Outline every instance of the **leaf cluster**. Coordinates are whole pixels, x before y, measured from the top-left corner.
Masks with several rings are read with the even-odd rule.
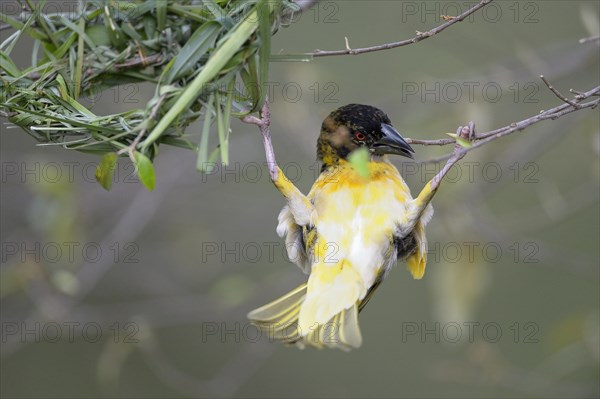
[[[0,45],[0,111],[14,124],[20,127],[44,145],[59,145],[65,148],[105,155],[97,173],[102,184],[112,177],[111,167],[117,159],[114,154],[128,156],[138,166],[142,159],[149,159],[139,171],[145,170],[153,176],[140,176],[140,181],[154,184],[152,162],[161,143],[198,151],[198,169],[208,162],[220,160],[228,163],[229,118],[243,116],[260,108],[265,99],[263,87],[267,79],[270,56],[270,39],[288,15],[298,8],[293,2],[284,0],[193,0],[173,1],[169,0],[121,1],[86,0],[66,12],[44,13],[45,0],[35,4],[28,0],[21,15],[0,14],[0,19],[15,29]],[[150,82],[155,86],[154,94],[144,107],[107,115],[97,115],[85,102],[85,98],[115,86]],[[23,68],[18,67],[10,56],[23,35],[31,37],[34,43],[30,66]],[[199,144],[193,143],[185,133],[185,128],[202,116],[204,122]]]

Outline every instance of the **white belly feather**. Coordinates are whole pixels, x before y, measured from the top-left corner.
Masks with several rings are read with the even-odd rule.
[[[412,201],[404,202],[398,200],[393,187],[388,181],[379,180],[368,183],[361,187],[354,186],[342,187],[323,196],[317,195],[314,199],[314,203],[318,216],[316,226],[318,234],[328,245],[329,252],[325,258],[329,266],[334,267],[339,261],[347,260],[362,277],[365,292],[361,293],[361,299],[366,295],[366,291],[374,282],[382,267],[388,263],[390,241],[398,223],[403,219],[407,212],[406,204]],[[315,259],[313,265],[320,263],[320,259]]]

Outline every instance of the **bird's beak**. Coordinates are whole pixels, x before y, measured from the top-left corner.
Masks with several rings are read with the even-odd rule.
[[[372,144],[371,150],[375,155],[394,154],[404,156],[413,159],[413,155],[414,151],[397,130],[391,125],[383,123],[381,126],[381,130],[384,136],[379,140]]]

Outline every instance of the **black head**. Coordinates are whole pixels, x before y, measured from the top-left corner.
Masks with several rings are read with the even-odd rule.
[[[357,104],[350,104],[339,108],[331,113],[323,122],[318,144],[318,157],[326,164],[334,163],[336,159],[346,159],[351,152],[364,146],[374,155],[395,154],[411,158],[414,151],[391,124],[389,117],[381,110],[372,106]]]

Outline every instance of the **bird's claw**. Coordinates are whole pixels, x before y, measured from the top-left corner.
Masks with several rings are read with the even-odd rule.
[[[467,125],[468,131],[468,137],[469,141],[473,141],[475,139],[476,135],[475,128],[475,124],[473,121],[469,121]]]
[[[266,98],[260,112],[260,118],[252,115],[247,115],[242,118],[242,122],[256,125],[262,129],[264,135],[264,128],[268,128],[270,125],[270,110],[268,98]]]
[[[469,142],[471,142],[475,139],[476,135],[475,129],[475,125],[473,121],[469,121],[466,126],[458,126],[455,136],[458,139],[459,138]],[[455,144],[455,148],[454,152],[456,153],[461,152],[465,147],[458,142]]]
[[[466,140],[471,141],[475,138],[476,135],[475,130],[475,125],[473,121],[471,121],[465,126],[459,126],[456,132],[457,137],[459,137]]]

